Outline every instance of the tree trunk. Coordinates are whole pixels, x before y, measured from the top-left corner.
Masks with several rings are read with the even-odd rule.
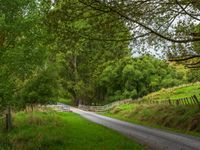
[[[74,71],[74,82],[76,86],[78,82],[78,76],[77,63],[77,56],[76,51],[73,58],[73,65],[74,69],[73,67]],[[77,89],[74,89],[75,98],[74,96],[75,100],[75,102],[78,107],[79,103],[79,100],[77,96]]]

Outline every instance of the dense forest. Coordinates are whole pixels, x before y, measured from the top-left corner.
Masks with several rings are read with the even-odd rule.
[[[199,24],[191,24],[190,30],[194,35],[192,39],[189,31],[184,29],[188,27],[181,22],[175,27],[177,30],[177,35],[188,37],[184,42],[184,39],[175,40],[166,38],[175,36],[166,33],[167,37],[159,33],[154,33],[152,28],[150,31],[153,35],[149,38],[147,43],[153,44],[157,41],[159,49],[163,44],[163,39],[167,40],[166,45],[170,45],[169,49],[164,46],[166,53],[162,52],[165,57],[161,59],[146,53],[143,53],[137,56],[133,55],[133,46],[138,43],[143,43],[145,49],[148,49],[145,39],[137,40],[134,38],[140,36],[133,28],[135,19],[150,24],[147,14],[142,10],[136,9],[132,3],[129,8],[123,3],[119,3],[111,1],[106,2],[96,1],[93,4],[88,1],[63,1],[59,0],[54,2],[50,1],[16,0],[1,1],[0,10],[0,110],[3,111],[9,106],[19,110],[30,105],[54,103],[60,98],[71,99],[76,104],[102,104],[117,100],[128,98],[137,98],[149,93],[165,87],[170,87],[181,84],[200,80],[198,67],[199,63],[199,32],[200,28]],[[139,15],[128,21],[124,19],[127,11],[131,9],[131,5]],[[169,15],[164,16],[161,19],[158,14],[157,22],[170,20]],[[190,8],[199,9],[199,7],[188,0],[190,4]],[[177,63],[168,62],[167,59],[177,59]],[[177,7],[177,4],[172,3],[170,7]],[[146,6],[152,9],[153,3]],[[121,13],[115,11],[117,9],[121,10]],[[141,49],[135,45],[135,49]],[[183,0],[182,5],[187,2]],[[175,44],[168,44],[169,41]],[[135,15],[130,13],[130,17]],[[189,68],[198,68],[192,70]],[[153,26],[158,27],[155,23]],[[165,30],[161,28],[159,31]],[[148,31],[148,28],[143,29]],[[135,37],[132,36],[135,32]]]

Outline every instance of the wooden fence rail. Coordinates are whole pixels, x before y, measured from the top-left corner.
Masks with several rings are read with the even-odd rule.
[[[114,107],[115,106],[117,106],[122,104],[133,103],[133,102],[137,100],[128,99],[126,99],[124,100],[116,101],[109,104],[108,104],[101,106],[91,106],[79,104],[79,106],[78,106],[80,109],[92,111],[105,111],[110,109]],[[138,102],[140,100],[138,99],[137,99]]]
[[[84,110],[95,111],[99,112],[102,111],[106,111],[116,106],[123,104],[133,103],[140,104],[162,104],[178,106],[183,105],[194,105],[198,106],[199,110],[200,108],[200,101],[197,97],[196,95],[192,95],[194,96],[182,98],[176,99],[157,100],[143,100],[140,98],[135,100],[129,99],[118,101],[102,106],[94,106],[80,105],[78,106],[79,108]]]
[[[161,104],[176,105],[176,106],[183,105],[197,105],[199,108],[200,110],[200,99],[199,101],[196,95],[192,95],[194,96],[182,98],[176,99],[160,100],[149,100],[137,102],[135,103],[144,104]]]

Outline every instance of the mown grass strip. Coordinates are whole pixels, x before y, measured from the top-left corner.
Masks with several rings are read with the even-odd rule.
[[[53,112],[35,112],[31,114],[27,114],[23,112],[16,114],[14,118],[14,128],[11,132],[7,133],[0,133],[0,150],[6,150],[10,149],[17,150],[103,150],[140,150],[146,149],[144,147],[129,139],[121,135],[116,132],[102,126],[95,124],[84,119],[78,115],[68,112],[61,112],[57,113]]]

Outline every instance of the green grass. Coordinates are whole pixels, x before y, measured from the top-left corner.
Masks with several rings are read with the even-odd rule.
[[[73,106],[74,104],[72,100],[70,99],[68,99],[60,98],[56,101],[67,105],[69,105]]]
[[[23,112],[19,112],[14,117],[14,129],[7,133],[0,133],[0,150],[7,150],[11,149],[20,150],[103,150],[137,150],[141,150],[146,148],[129,139],[107,128],[88,121],[77,115],[73,113],[69,112],[35,112],[31,115]]]
[[[134,123],[157,128],[165,129],[188,134],[200,136],[200,110],[195,106],[182,106],[176,107],[168,105],[149,105],[145,104],[141,105],[137,104],[122,104],[124,105],[114,107],[114,108],[107,112],[104,112],[103,115],[123,120]]]
[[[164,100],[173,99],[171,100],[181,98],[190,97],[194,95],[196,95],[199,100],[200,100],[200,83],[194,83],[196,84],[192,84],[184,85],[180,87],[176,87],[164,89],[158,90],[160,91],[154,92],[149,94],[142,99],[146,100]]]

